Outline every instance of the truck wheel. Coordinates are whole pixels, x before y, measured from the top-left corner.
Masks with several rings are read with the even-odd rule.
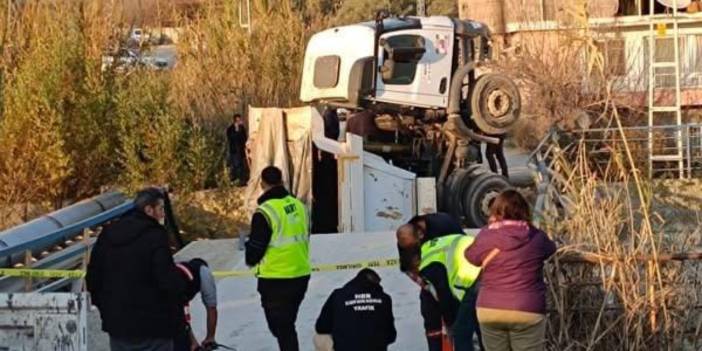
[[[463,203],[463,195],[465,191],[470,184],[473,178],[482,171],[482,165],[473,165],[466,168],[453,170],[446,180],[444,186],[439,187],[439,202],[441,205],[441,211],[448,213],[461,222],[465,222],[464,218]]]
[[[472,228],[479,228],[486,225],[489,217],[489,206],[492,200],[503,191],[510,188],[510,184],[503,176],[492,173],[483,173],[474,178],[463,194],[463,212],[467,225]]]
[[[472,118],[479,129],[484,133],[500,135],[506,133],[511,126],[518,120],[520,112],[521,106],[520,94],[516,85],[512,80],[501,74],[491,73],[480,76],[477,80],[471,92],[471,102]]]
[[[460,189],[462,185],[462,179],[466,176],[467,172],[463,168],[452,172],[447,178],[444,186],[443,187],[443,191],[440,196],[440,200],[442,204],[442,211],[451,214],[455,218],[460,220],[462,216],[462,212],[460,209],[459,203],[455,195],[458,189]]]

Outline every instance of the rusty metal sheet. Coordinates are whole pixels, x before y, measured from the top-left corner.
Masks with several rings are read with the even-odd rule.
[[[16,351],[45,350],[87,351],[86,332],[86,323],[87,295],[83,293],[23,293],[19,294],[0,294],[0,350]]]

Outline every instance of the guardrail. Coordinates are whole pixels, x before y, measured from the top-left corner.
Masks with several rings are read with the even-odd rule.
[[[87,237],[87,230],[115,219],[134,208],[133,201],[127,201],[122,204],[91,217],[59,229],[35,240],[28,241],[18,245],[0,249],[0,258],[7,258],[24,254],[25,258],[24,267],[41,269],[54,268],[68,268],[79,263],[82,257],[85,261],[85,255],[89,252],[96,239]],[[67,237],[78,235],[85,232],[84,239],[60,251],[32,263],[32,251],[44,249]],[[8,277],[1,277],[0,282],[0,292],[30,291],[35,287],[31,279]],[[39,291],[53,291],[71,283],[64,280],[51,282],[47,285],[39,287]]]
[[[41,238],[10,247],[0,249],[0,257],[8,257],[17,254],[23,253],[28,250],[37,249],[50,246],[55,242],[65,237],[82,231],[85,229],[96,226],[120,216],[135,207],[132,201],[128,201],[123,204],[108,210],[97,215],[73,224],[67,226],[41,237]]]

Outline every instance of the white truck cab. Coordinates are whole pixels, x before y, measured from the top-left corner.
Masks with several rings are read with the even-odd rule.
[[[449,89],[453,75],[457,68],[468,61],[483,61],[489,57],[489,30],[480,22],[459,20],[443,16],[429,17],[396,17],[329,29],[314,35],[309,42],[305,57],[301,94],[301,101],[311,103],[320,102],[353,108],[367,107],[374,103],[385,103],[401,107],[429,109],[447,109],[449,101]]]
[[[373,21],[327,29],[312,36],[306,49],[300,95],[302,101],[311,105],[350,109],[347,127],[357,126],[349,132],[362,136],[364,150],[379,156],[388,163],[423,177],[435,177],[439,208],[463,219],[468,226],[480,227],[486,222],[488,203],[498,192],[510,186],[509,180],[499,175],[484,172],[476,156],[476,142],[498,143],[496,136],[504,134],[517,122],[520,110],[520,94],[514,82],[504,75],[492,72],[478,75],[476,70],[489,61],[491,56],[490,30],[482,23],[443,16],[425,17],[393,17],[380,12]]]

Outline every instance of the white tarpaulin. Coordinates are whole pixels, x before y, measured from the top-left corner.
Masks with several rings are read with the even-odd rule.
[[[260,172],[269,165],[273,165],[281,169],[285,187],[290,190],[292,194],[302,201],[310,208],[312,201],[312,149],[311,124],[312,114],[318,112],[310,107],[304,107],[287,109],[277,108],[259,108],[249,107],[249,144],[251,163],[250,171],[251,177],[246,190],[245,201],[249,215],[253,213],[257,206],[256,200],[262,193],[260,185]]]

